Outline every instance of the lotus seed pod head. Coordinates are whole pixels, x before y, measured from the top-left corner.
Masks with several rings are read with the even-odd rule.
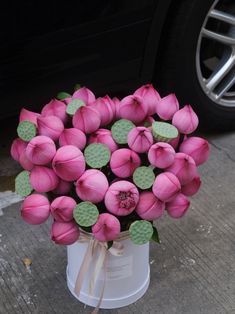
[[[50,208],[52,216],[53,216],[56,221],[61,222],[68,222],[73,220],[73,210],[76,206],[76,203],[74,199],[70,197],[66,196],[62,196],[55,198],[51,204]]]
[[[47,192],[54,190],[57,186],[59,182],[59,180],[57,176],[53,170],[47,167],[43,166],[33,166],[35,167],[31,170],[30,177],[30,182],[32,186],[35,191],[40,193]]]
[[[86,137],[84,133],[80,130],[75,128],[67,128],[69,129],[64,129],[59,138],[59,144],[60,146],[71,145],[75,146],[81,150],[83,150],[86,145]]]
[[[13,159],[17,161],[19,161],[19,159],[23,151],[25,151],[27,144],[28,143],[19,138],[16,138],[12,143],[10,152]]]
[[[38,131],[39,135],[42,135],[50,137],[51,139],[55,141],[58,140],[59,136],[60,136],[64,129],[64,127],[63,123],[58,117],[54,116],[44,116],[46,117],[41,116],[37,119],[38,123]]]
[[[134,123],[139,123],[142,121],[147,117],[148,113],[148,108],[143,98],[139,96],[135,95],[131,95],[122,99],[119,108],[119,114],[121,118],[130,120]]]
[[[151,221],[159,218],[163,215],[165,207],[165,203],[158,199],[152,192],[148,191],[145,191],[141,193],[140,192],[139,201],[137,205],[136,210],[137,213],[142,219]]]
[[[153,143],[153,138],[151,130],[145,127],[140,127],[140,126],[132,129],[128,134],[128,144],[130,148],[134,151],[138,153],[142,153],[147,152]]]
[[[48,200],[45,196],[38,194],[34,194],[27,196],[24,200],[21,207],[21,215],[24,221],[25,221],[30,224],[34,225],[44,223],[48,218],[50,214],[50,205]]]
[[[126,178],[131,176],[137,167],[139,167],[141,163],[140,157],[133,151],[129,149],[125,148],[121,148],[123,149],[119,149],[112,153],[111,159],[110,162],[110,166],[113,173],[117,176],[121,178]]]
[[[152,84],[146,84],[139,88],[134,92],[134,94],[143,98],[148,108],[148,114],[151,115],[155,114],[156,112],[156,107],[161,99],[160,95],[159,94],[154,88]]]
[[[109,148],[111,152],[113,152],[118,149],[118,146],[114,140],[112,136],[112,134],[110,130],[106,129],[98,129],[98,130],[91,134],[89,138],[89,144],[94,143],[98,143],[105,144]]]
[[[33,169],[34,165],[28,158],[26,152],[26,150],[24,150],[21,154],[19,159],[19,163],[23,169],[30,171]]]
[[[169,141],[168,144],[169,144],[176,150],[179,144],[180,138],[180,132],[177,137]]]
[[[156,107],[156,112],[161,119],[166,120],[171,120],[176,112],[179,110],[179,103],[175,95],[173,93],[166,96],[159,101]]]
[[[177,194],[179,194],[181,187],[181,185],[178,179],[173,173],[167,172],[163,172],[156,177],[152,190],[155,196],[160,200],[164,202],[167,202],[174,198]]]
[[[90,169],[85,171],[81,177],[77,180],[76,185],[76,192],[80,199],[84,201],[89,201],[93,203],[98,203],[102,201],[108,189],[109,185],[108,181],[106,177],[101,171],[94,169]]]
[[[66,123],[68,119],[68,117],[66,113],[66,107],[65,103],[61,101],[56,99],[52,99],[49,103],[44,106],[41,112],[41,115],[45,117],[48,116],[55,116],[59,118],[63,123]]]
[[[119,113],[120,101],[117,97],[113,97],[115,98],[112,98],[112,100],[115,106],[115,119],[117,120],[121,118]]]
[[[184,195],[189,196],[191,196],[197,193],[200,188],[201,184],[201,180],[199,176],[196,176],[193,180],[186,184],[181,187],[181,191]]]
[[[77,147],[70,145],[66,145],[64,146],[59,148],[56,153],[54,157],[52,162],[52,166],[55,172],[58,176],[60,178],[63,180],[68,181],[72,181],[76,180],[84,173],[85,169],[85,161],[84,157],[82,153]]]
[[[184,216],[188,209],[190,205],[190,201],[189,200],[184,194],[180,193],[171,201],[167,203],[166,204],[166,209],[168,214],[173,218],[180,218]]]
[[[199,122],[197,114],[195,113],[190,105],[186,105],[181,109],[177,111],[174,115],[172,120],[172,124],[180,131],[178,132],[185,134],[189,134],[193,132],[197,129]]]
[[[111,241],[115,240],[120,233],[121,229],[120,223],[118,219],[114,216],[108,213],[104,213],[99,215],[97,222],[92,226],[92,232],[95,238],[99,241],[105,242],[106,241]]]
[[[67,181],[65,181],[59,178],[59,182],[57,186],[52,192],[57,195],[65,195],[69,193],[72,187],[72,183]]]
[[[128,215],[132,212],[133,212],[136,207],[139,200],[139,194],[138,190],[134,184],[128,181],[122,180],[121,180],[111,184],[105,196],[105,205],[108,211],[118,216],[124,216]]]
[[[148,153],[148,158],[150,163],[154,166],[161,169],[165,169],[166,168],[173,164],[175,156],[175,151],[172,146],[167,143],[163,142],[158,142],[151,146]]]
[[[88,105],[94,102],[96,98],[95,97],[95,96],[91,90],[85,87],[82,87],[80,88],[74,92],[73,96],[72,97],[73,99],[77,99],[75,98],[82,100]]]
[[[99,97],[91,104],[92,107],[96,109],[100,116],[101,121],[100,124],[101,126],[105,126],[109,124],[113,120],[114,116],[113,108],[110,103],[110,102],[103,98]]]
[[[40,118],[40,114],[32,111],[30,111],[24,108],[22,108],[20,112],[19,121],[20,122],[24,121],[26,120],[31,122],[35,124],[36,126],[37,124],[37,120],[39,116]]]
[[[87,134],[94,132],[100,127],[101,119],[100,115],[96,109],[91,106],[81,106],[76,112],[73,117],[73,118],[72,122],[74,127],[81,130],[82,131]]]
[[[55,144],[52,139],[46,136],[36,136],[29,142],[26,148],[26,155],[27,157],[33,164],[38,165],[44,165],[48,164],[52,160],[55,155],[56,151],[56,147]]]
[[[80,233],[78,225],[74,222],[73,221],[69,222],[59,222],[55,221],[52,225],[51,232],[51,239],[57,244],[66,245],[70,245],[74,243],[78,240]]]

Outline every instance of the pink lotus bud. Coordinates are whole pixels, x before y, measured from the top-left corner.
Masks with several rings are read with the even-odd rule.
[[[58,139],[62,132],[64,128],[64,126],[62,122],[58,117],[54,116],[50,116],[42,117],[42,116],[38,118],[38,131],[40,135],[44,135],[50,137],[53,141],[58,140]]]
[[[173,200],[166,204],[166,209],[168,214],[173,218],[181,218],[186,212],[190,205],[190,201],[188,199],[185,195],[180,193],[180,194],[177,195]]]
[[[100,125],[103,126],[107,125],[112,121],[114,117],[114,113],[113,108],[110,103],[111,102],[107,101],[107,98],[103,98],[99,97],[91,104],[93,108],[95,108],[99,114],[100,115],[101,121]]]
[[[141,162],[140,157],[133,151],[129,149],[123,148],[119,149],[112,153],[110,162],[110,166],[113,173],[117,176],[121,178],[126,178],[132,175],[136,168],[140,166]]]
[[[38,165],[45,165],[49,163],[53,158],[56,152],[56,147],[52,139],[46,136],[36,136],[29,142],[26,148],[26,155],[27,157],[33,164]]]
[[[150,150],[149,148],[148,157],[150,164],[161,169],[167,168],[168,167],[172,164],[173,164],[175,156],[175,152],[172,146],[167,143],[163,142],[159,142],[151,146]]]
[[[209,143],[205,139],[198,137],[191,137],[184,140],[180,146],[179,151],[184,153],[192,157],[194,160],[197,166],[201,165],[202,164],[208,159],[210,150]]]
[[[146,191],[141,193],[140,192],[140,197],[136,209],[137,214],[143,219],[151,221],[160,218],[164,212],[165,207],[165,203],[158,199],[152,192]]]
[[[197,174],[197,170],[196,165],[193,159],[193,158],[186,154],[182,153],[176,153],[175,156],[174,163],[166,170],[176,175],[178,178],[182,186],[190,182]]]
[[[168,142],[168,144],[169,144],[176,150],[178,146],[180,138],[180,132],[177,137]]]
[[[150,147],[153,143],[153,138],[152,133],[148,128],[139,126],[132,129],[128,134],[128,144],[130,148],[134,151],[138,153],[143,153],[148,151]]]
[[[173,174],[169,172],[163,172],[157,176],[153,185],[153,189],[152,189],[155,196],[159,199],[164,202],[169,201],[175,197],[180,191],[181,187],[180,183],[177,177]]]
[[[166,120],[171,120],[176,112],[179,110],[179,104],[175,94],[170,94],[165,97],[161,99],[158,103],[156,108],[156,112],[161,119]]]
[[[97,222],[92,226],[92,232],[95,238],[100,241],[104,242],[105,241],[110,241],[115,240],[120,233],[121,229],[120,223],[118,219],[114,216],[108,213],[104,213],[99,215]]]
[[[74,127],[81,130],[82,131],[87,134],[91,133],[95,131],[99,128],[101,121],[100,115],[97,111],[96,109],[95,109],[91,106],[83,106],[79,108],[74,115],[73,118],[72,122]]]
[[[51,204],[50,210],[51,208],[51,213],[55,220],[59,222],[68,222],[72,220],[73,220],[73,210],[76,206],[77,205],[74,199],[70,197],[66,196],[62,196],[55,198]]]
[[[100,143],[105,144],[109,148],[111,152],[113,152],[118,149],[118,146],[114,140],[112,136],[112,134],[110,130],[106,129],[98,129],[98,130],[91,134],[89,140],[89,144],[94,143]]]
[[[60,146],[71,145],[75,146],[81,150],[84,149],[84,148],[86,144],[86,137],[84,133],[80,130],[75,128],[70,128],[68,129],[64,129],[59,138],[59,142]]]
[[[121,118],[119,113],[120,101],[117,97],[113,97],[115,98],[112,98],[113,104],[114,102],[115,110],[115,119],[117,120]]]
[[[80,199],[84,201],[89,201],[94,203],[98,203],[102,201],[104,198],[106,192],[107,192],[109,185],[108,181],[106,177],[101,171],[94,169],[90,169],[85,171],[81,177],[77,180],[76,185],[76,192]]]
[[[45,196],[38,194],[32,194],[25,198],[21,207],[21,215],[24,220],[25,221],[30,224],[34,225],[44,223],[48,218],[50,214],[50,205],[48,200]]]
[[[19,161],[19,159],[23,151],[25,151],[27,144],[27,142],[25,142],[19,138],[16,138],[12,143],[11,148],[11,152],[10,150],[11,155],[14,160]]]
[[[66,113],[66,106],[63,102],[56,99],[52,99],[49,103],[44,106],[41,113],[43,117],[48,116],[55,116],[59,118],[64,123],[66,123],[68,117]]]
[[[138,190],[134,184],[130,182],[123,180],[111,184],[105,196],[105,205],[108,211],[118,216],[124,216],[128,215],[132,212],[133,212],[136,207],[139,200],[139,194]]]
[[[109,104],[109,105],[112,109],[113,113],[113,117],[115,117],[116,111],[116,105],[113,100],[108,96],[110,95],[105,95],[103,98],[104,101],[108,104]]]
[[[41,193],[46,192],[48,192],[54,190],[57,186],[59,182],[59,180],[53,170],[47,167],[43,166],[34,166],[30,174],[30,182],[34,190]]]
[[[141,122],[141,125],[143,125],[148,128],[151,129],[152,124],[154,123],[152,122],[155,122],[154,118],[150,116],[149,116],[143,121],[145,122]]]
[[[119,113],[120,117],[126,119],[130,120],[134,123],[139,123],[145,119],[148,113],[148,108],[146,104],[143,99],[139,96],[130,95],[122,99],[119,108]]]
[[[26,150],[24,150],[21,154],[19,160],[19,162],[22,168],[26,170],[31,171],[33,169],[34,165],[28,158],[26,154]]]
[[[59,179],[59,182],[56,188],[52,191],[54,194],[61,195],[65,195],[69,193],[71,189],[72,185],[71,182],[68,182],[61,179]]]
[[[69,222],[59,222],[55,221],[52,225],[51,232],[51,238],[56,244],[69,245],[70,245],[77,241],[79,237],[80,233],[78,225],[74,222],[73,221]]]
[[[184,184],[181,188],[181,192],[187,196],[191,196],[197,193],[201,185],[201,181],[199,176],[196,176],[194,179],[185,185]]]
[[[52,165],[55,172],[60,178],[66,181],[72,181],[76,180],[84,173],[85,169],[85,161],[84,157],[82,153],[77,147],[71,145],[67,145],[58,149],[55,156],[52,162]]]
[[[75,91],[72,97],[74,99],[79,99],[83,101],[87,104],[89,105],[90,104],[94,102],[96,98],[95,97],[95,96],[92,91],[85,87],[82,87]]]
[[[159,94],[154,88],[152,84],[147,84],[145,85],[144,85],[135,91],[134,94],[143,98],[148,108],[148,114],[151,115],[155,114],[156,112],[156,107],[161,98]]]
[[[187,105],[175,113],[172,120],[172,124],[178,129],[180,133],[187,134],[189,134],[195,131],[197,128],[199,122],[198,117],[190,105]]]
[[[25,121],[26,120],[31,122],[35,124],[36,126],[37,124],[37,118],[40,117],[40,114],[35,112],[30,111],[24,108],[22,108],[20,114],[19,118],[19,122]]]

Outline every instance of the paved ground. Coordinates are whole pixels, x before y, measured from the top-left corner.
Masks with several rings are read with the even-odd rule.
[[[235,313],[235,192],[235,133],[230,134],[205,136],[209,138],[212,150],[210,160],[200,170],[202,176],[203,184],[201,191],[192,201],[191,208],[186,217],[180,221],[173,220],[165,216],[157,222],[162,244],[160,245],[151,244],[150,260],[151,266],[151,282],[150,287],[145,296],[133,305],[117,310],[101,310],[100,313],[127,314],[137,314],[142,313],[157,314],[204,314]],[[51,313],[64,314],[91,313],[91,308],[87,307],[75,300],[70,294],[66,287],[65,269],[66,265],[66,248],[55,245],[48,240],[49,225],[45,225],[34,227],[27,225],[19,218],[19,204],[15,204],[3,209],[3,214],[0,219],[0,314],[22,314],[33,313],[47,314]],[[11,139],[14,122],[9,127],[5,126],[0,138],[1,146],[0,173],[0,190],[5,191],[12,183],[12,177],[18,170],[17,166],[9,158],[7,154],[9,140],[5,138]],[[30,268],[26,268],[22,262],[25,257],[31,258],[33,262]]]

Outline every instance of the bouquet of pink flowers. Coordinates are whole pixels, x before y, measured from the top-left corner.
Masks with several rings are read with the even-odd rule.
[[[209,155],[209,144],[204,138],[187,136],[195,131],[198,125],[198,118],[191,106],[187,105],[180,109],[176,96],[172,94],[162,98],[151,84],[138,88],[134,93],[120,100],[116,98],[111,99],[108,95],[98,98],[86,87],[79,88],[71,95],[63,92],[44,106],[40,114],[25,109],[21,110],[17,132],[19,137],[12,142],[11,155],[24,169],[16,178],[15,186],[16,192],[25,197],[21,209],[22,218],[29,224],[40,224],[46,221],[51,214],[53,218],[51,237],[55,243],[69,245],[78,240],[81,229],[92,234],[99,241],[104,241],[111,245],[121,232],[129,230],[130,237],[135,244],[143,244],[151,240],[159,241],[157,230],[152,221],[160,218],[165,211],[173,218],[180,218],[185,214],[190,204],[188,197],[196,194],[202,182],[196,168],[207,160]]]

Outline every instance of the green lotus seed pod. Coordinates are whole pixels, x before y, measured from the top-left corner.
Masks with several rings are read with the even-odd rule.
[[[71,95],[69,93],[65,92],[59,92],[56,97],[58,100],[63,100],[67,98],[71,97]]]
[[[92,168],[100,168],[108,164],[111,154],[109,149],[106,145],[99,143],[94,143],[87,146],[84,152],[84,156],[87,164]]]
[[[143,166],[136,168],[136,169],[133,174],[133,180],[136,185],[137,186],[141,189],[143,190],[148,189],[153,185],[155,179],[155,175],[152,168],[150,167]]]
[[[169,123],[156,121],[152,123],[152,132],[154,137],[157,141],[168,142],[177,137],[178,135],[178,130],[176,127]]]
[[[29,121],[25,120],[21,122],[20,122],[17,128],[17,133],[20,138],[25,141],[29,142],[32,138],[36,136],[36,125]]]
[[[125,119],[121,119],[121,120],[116,121],[113,125],[111,129],[113,139],[119,144],[126,144],[127,142],[127,138],[129,131],[135,127],[135,125],[130,121]]]
[[[85,104],[82,100],[78,99],[74,99],[67,105],[66,109],[66,113],[71,116],[73,116],[78,109],[82,106],[85,106]]]
[[[83,227],[89,227],[95,224],[98,218],[99,214],[99,212],[97,208],[93,203],[87,201],[79,203],[74,209],[73,212],[73,216],[78,225],[82,226]]]
[[[139,245],[147,243],[152,238],[153,230],[152,224],[148,221],[144,220],[140,220],[136,221],[131,224],[129,229],[130,237],[134,244],[138,244]]]
[[[15,181],[15,192],[20,195],[24,197],[30,195],[33,189],[31,185],[29,177],[30,173],[29,171],[24,170],[16,176]]]

